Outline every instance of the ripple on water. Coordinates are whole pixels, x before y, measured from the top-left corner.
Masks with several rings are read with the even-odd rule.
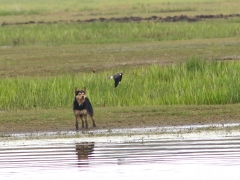
[[[0,175],[1,179],[47,179],[56,178],[60,179],[86,177],[94,179],[100,179],[113,178],[124,179],[128,178],[135,179],[141,179],[145,178],[156,179],[183,179],[181,178],[190,179],[224,179],[228,178],[235,179],[239,179],[240,175],[239,169],[240,167],[240,135],[224,136],[199,137],[187,136],[183,137],[169,136],[164,138],[160,135],[147,136],[141,139],[141,136],[123,137],[119,139],[115,137],[107,138],[102,138],[94,137],[89,139],[85,138],[55,139],[29,140],[25,143],[4,142],[6,144],[0,147]]]

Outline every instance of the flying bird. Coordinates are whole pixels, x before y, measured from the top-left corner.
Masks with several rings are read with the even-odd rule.
[[[117,87],[120,82],[121,82],[123,73],[118,73],[114,75],[109,77],[109,79],[112,79],[113,78],[115,82],[115,89]]]

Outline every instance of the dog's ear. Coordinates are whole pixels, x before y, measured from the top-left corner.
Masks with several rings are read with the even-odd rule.
[[[75,87],[75,93],[79,90],[77,89],[79,88]]]
[[[86,94],[86,87],[84,87],[83,90]]]

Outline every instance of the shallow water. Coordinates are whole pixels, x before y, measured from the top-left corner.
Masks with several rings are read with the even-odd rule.
[[[121,139],[114,137],[102,139],[96,138],[87,139],[83,138],[56,139],[11,141],[1,142],[0,153],[0,179],[51,179],[55,178],[60,179],[78,178],[103,179],[105,180],[110,178],[121,179],[196,179],[203,180],[210,179],[232,179],[230,180],[240,179],[240,135],[230,135],[232,136],[221,135],[213,135],[210,137],[196,135],[192,136],[179,137],[173,136],[163,137],[163,135],[157,135],[145,137],[122,137]]]

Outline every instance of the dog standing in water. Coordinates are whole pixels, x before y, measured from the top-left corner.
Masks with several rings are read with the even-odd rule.
[[[88,129],[88,123],[87,116],[89,115],[91,117],[93,125],[93,127],[97,127],[96,126],[93,116],[93,109],[92,105],[90,101],[86,96],[86,88],[85,86],[82,90],[78,90],[77,86],[75,89],[75,98],[73,104],[73,111],[75,116],[76,122],[76,130],[78,130],[78,119],[80,118],[82,122],[82,128],[84,128]]]

